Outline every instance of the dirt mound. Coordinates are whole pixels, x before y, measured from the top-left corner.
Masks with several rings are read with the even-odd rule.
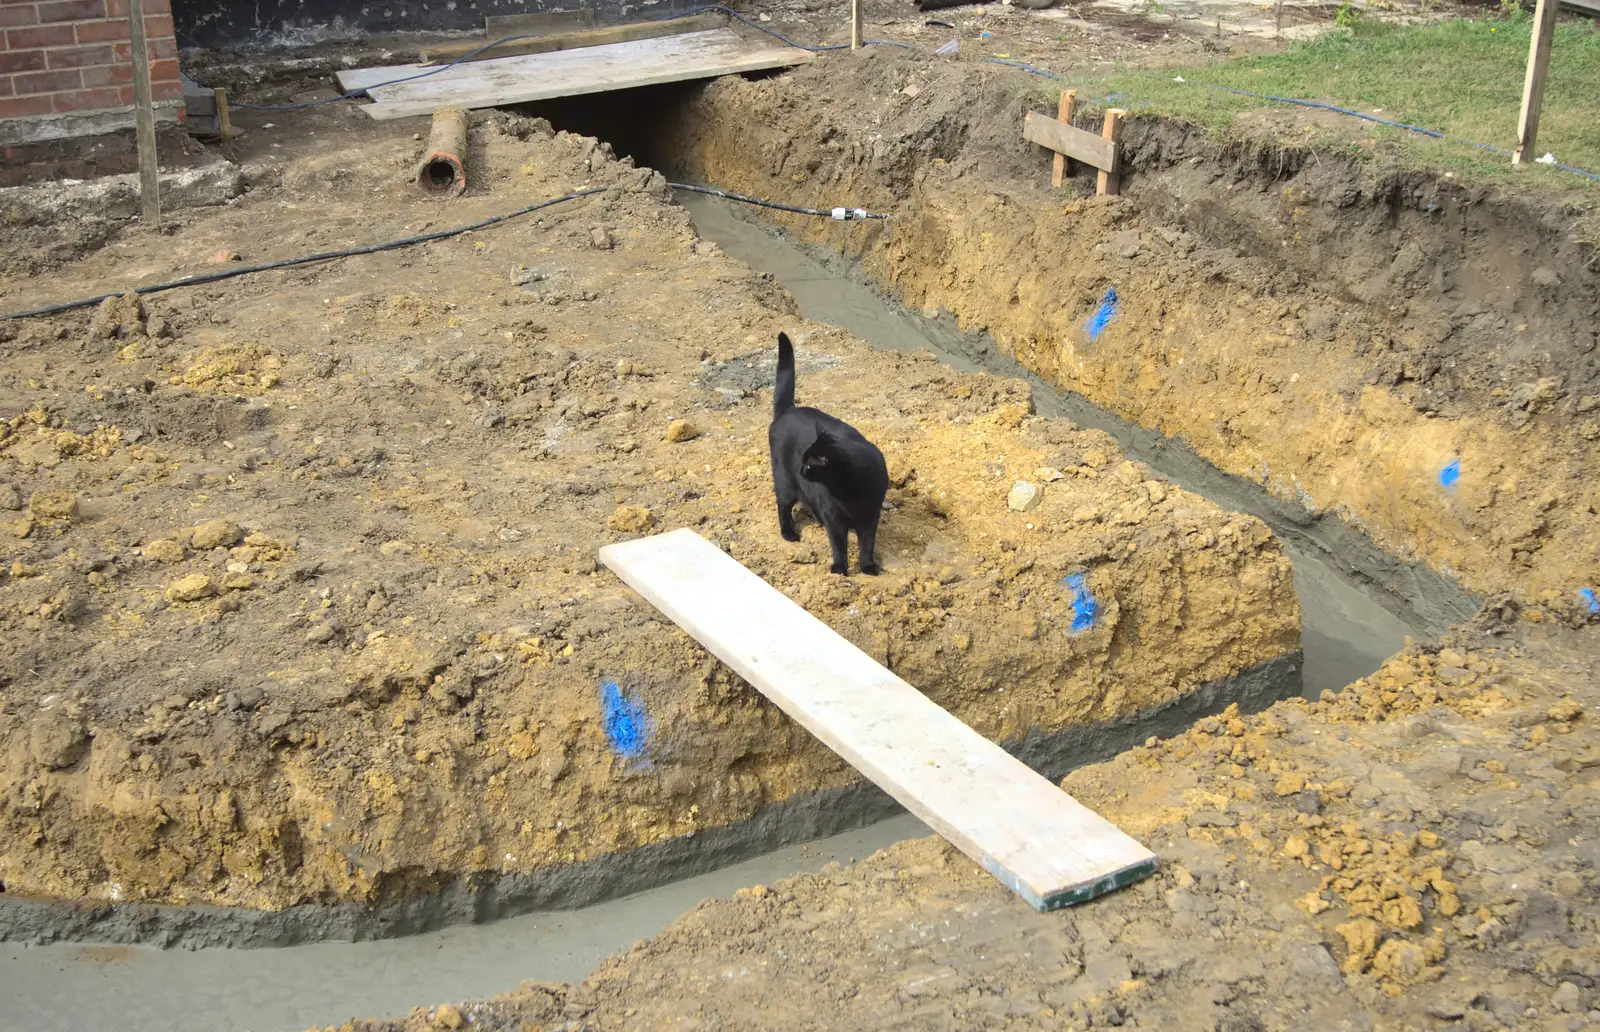
[[[855,865],[741,891],[733,900],[707,902],[647,942],[614,957],[580,986],[528,984],[504,998],[389,1021],[346,1024],[348,1032],[416,1032],[458,1012],[486,1031],[574,1020],[583,1027],[822,1028],[1258,1028],[1498,1027],[1587,1028],[1593,1004],[1595,861],[1584,830],[1600,813],[1586,769],[1600,736],[1591,715],[1600,699],[1589,634],[1519,626],[1516,640],[1465,636],[1440,649],[1409,648],[1374,675],[1327,702],[1284,702],[1253,718],[1226,712],[1181,735],[1074,773],[1062,786],[1161,852],[1163,872],[1129,889],[1065,911],[1039,915],[937,838],[898,845]]]
[[[808,66],[775,81],[716,81],[662,124],[657,146],[680,174],[805,205],[857,204],[894,215],[864,234],[781,214],[778,220],[805,239],[861,259],[867,275],[916,310],[953,312],[964,327],[985,329],[1026,367],[1137,424],[1182,438],[1214,465],[1261,484],[1310,518],[1332,513],[1401,557],[1420,559],[1478,592],[1514,589],[1532,601],[1568,600],[1600,579],[1600,524],[1594,517],[1593,441],[1600,438],[1600,374],[1594,314],[1600,291],[1590,247],[1573,239],[1560,199],[1510,197],[1398,172],[1378,178],[1354,162],[1292,149],[1217,141],[1192,128],[1134,116],[1128,127],[1124,200],[1089,198],[1092,169],[1061,193],[1048,190],[1047,157],[1021,139],[1022,113],[1055,105],[1024,72],[915,54],[878,53]]]
[[[545,871],[746,819],[770,804],[852,781],[854,774],[594,563],[601,544],[653,530],[694,527],[984,733],[1007,740],[1148,712],[1298,650],[1298,616],[1289,565],[1265,527],[1163,483],[1120,456],[1106,435],[1031,416],[1025,385],[950,372],[929,357],[877,356],[841,333],[799,322],[783,292],[701,243],[655,173],[615,160],[602,145],[527,119],[501,118],[480,126],[474,193],[445,207],[416,196],[401,176],[330,185],[314,163],[167,239],[131,239],[117,263],[161,276],[264,246],[258,224],[271,219],[274,247],[299,252],[399,236],[595,184],[611,188],[595,199],[415,251],[354,258],[145,299],[23,328],[0,386],[0,499],[9,506],[0,554],[0,879],[7,894],[273,908],[315,902],[398,902],[468,879]],[[882,445],[894,474],[877,578],[833,578],[815,525],[797,547],[778,538],[765,451],[765,363],[780,328],[800,337],[802,397],[844,414]],[[87,290],[110,259],[99,255],[19,294]],[[1018,480],[1038,497],[1025,512],[1007,508]],[[367,155],[393,171],[405,163],[382,141]],[[345,192],[370,190],[365,214],[353,213]]]

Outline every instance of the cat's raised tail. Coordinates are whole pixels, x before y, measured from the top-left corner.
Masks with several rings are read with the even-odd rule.
[[[778,356],[774,400],[774,416],[779,415],[795,407],[795,360],[792,344],[786,333],[780,332],[778,336],[779,351]]]

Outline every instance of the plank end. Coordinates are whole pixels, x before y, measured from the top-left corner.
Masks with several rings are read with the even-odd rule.
[[[1152,853],[1141,860],[1096,879],[1044,893],[1020,881],[1015,874],[1003,867],[993,857],[985,857],[982,862],[984,869],[1019,896],[1037,911],[1047,912],[1080,904],[1129,886],[1156,872],[1159,868],[1159,858]]]

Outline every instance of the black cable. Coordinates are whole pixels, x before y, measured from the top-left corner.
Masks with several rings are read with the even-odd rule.
[[[729,199],[767,208],[801,214],[828,217],[843,221],[856,220],[882,220],[890,218],[887,214],[867,212],[861,209],[837,208],[825,210],[785,205],[780,203],[764,201],[713,188],[681,183],[669,183],[668,187]]]
[[[382,252],[457,236],[516,218],[553,205],[603,192],[610,187],[590,187],[464,226],[397,240],[201,274],[163,283],[134,288],[137,295],[153,294],[182,287],[200,285],[256,273],[352,256]],[[763,201],[711,188],[685,184],[667,184],[672,188],[707,194],[770,208],[804,214],[825,216],[843,220],[886,219],[888,215],[871,213],[856,209],[838,208],[828,211],[798,207]],[[30,310],[0,315],[0,321],[46,316],[97,305],[109,298],[120,297],[125,291]]]
[[[141,295],[152,294],[181,287],[199,285],[260,272],[352,256],[381,252],[452,237],[494,225],[563,202],[603,192],[608,187],[592,187],[570,193],[504,214],[498,215],[464,226],[387,242],[293,258],[192,276],[170,282],[135,288],[135,293]],[[123,296],[121,292],[0,316],[0,321],[49,315],[96,305],[109,298]]]

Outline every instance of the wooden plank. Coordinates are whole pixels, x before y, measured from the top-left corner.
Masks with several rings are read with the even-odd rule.
[[[1035,112],[1028,112],[1025,119],[1024,136],[1029,141],[1102,170],[1114,170],[1117,160],[1117,148],[1113,141]]]
[[[1074,114],[1077,90],[1063,90],[1059,96],[1057,121],[1070,126]],[[1069,170],[1069,159],[1065,154],[1057,152],[1053,160],[1051,188],[1060,188]]]
[[[1102,137],[1112,145],[1114,154],[1120,156],[1120,149],[1115,141],[1119,135],[1122,121],[1126,116],[1127,112],[1121,109],[1110,109],[1105,112]],[[1120,191],[1120,162],[1114,162],[1110,168],[1102,167],[1097,178],[1097,195],[1117,195]]]
[[[595,11],[591,6],[577,10],[563,11],[531,12],[509,15],[493,15],[485,17],[485,38],[497,39],[526,34],[547,34],[593,27],[595,23]]]
[[[142,3],[137,1],[129,5],[129,22],[133,76],[137,152],[139,165],[143,224],[149,229],[158,230],[161,222],[160,211],[157,144],[155,130],[149,55]]]
[[[219,135],[224,142],[231,141],[234,136],[227,90],[219,87],[215,92],[215,101],[217,113]]]
[[[921,694],[694,531],[680,530],[601,548],[600,559],[634,589],[803,726],[1037,909],[1046,910],[1081,902],[1130,883],[1155,871],[1158,860],[1151,852]]]
[[[710,12],[676,19],[620,25],[596,29],[548,34],[495,47],[467,61],[478,61],[533,54],[545,53],[702,31],[725,27],[727,23],[726,15]],[[444,45],[426,50],[421,55],[424,64],[417,66],[419,70],[444,64],[466,56],[482,48],[487,39]],[[504,38],[500,34],[490,33],[488,39]]]
[[[384,120],[425,115],[442,106],[484,108],[791,66],[812,60],[811,52],[743,40],[729,29],[455,66],[429,78],[369,90],[369,95],[375,102],[364,109],[373,119]]]
[[[1538,0],[1536,9],[1518,128],[1518,142],[1513,154],[1513,165],[1520,164],[1536,159],[1536,140],[1559,0]]]

